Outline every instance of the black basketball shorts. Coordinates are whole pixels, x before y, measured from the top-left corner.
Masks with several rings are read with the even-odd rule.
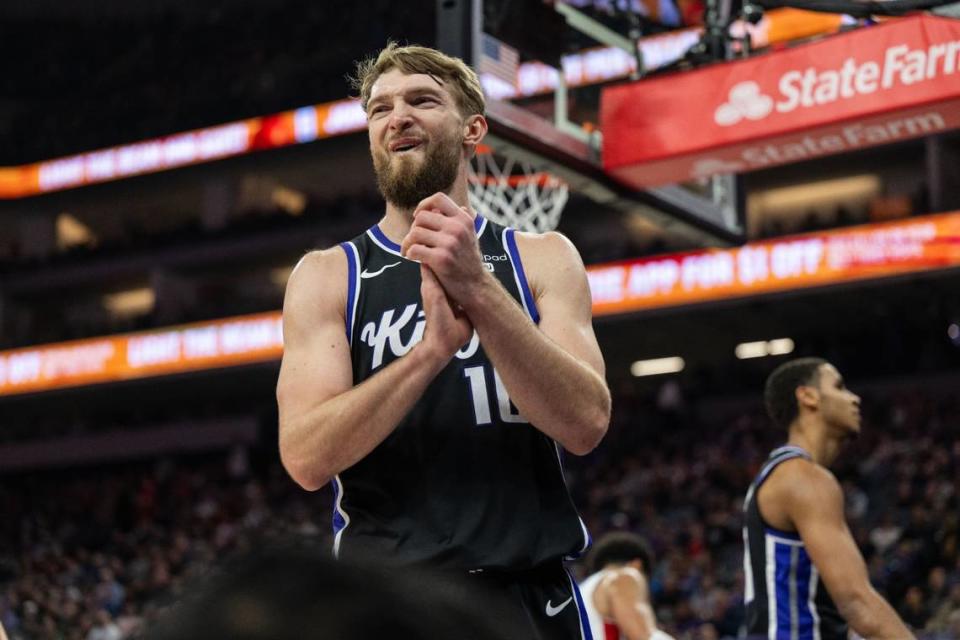
[[[476,570],[469,573],[465,588],[474,588],[481,592],[494,610],[491,615],[502,616],[504,629],[510,631],[509,635],[518,635],[517,640],[603,640],[592,638],[589,623],[580,592],[576,582],[559,559],[525,571],[504,571]]]

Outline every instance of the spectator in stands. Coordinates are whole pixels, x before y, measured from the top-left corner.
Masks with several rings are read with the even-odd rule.
[[[90,630],[86,637],[86,640],[122,640],[123,636],[119,627],[114,620],[110,612],[104,609],[100,609],[95,616],[96,623]]]
[[[925,596],[922,588],[916,585],[912,585],[907,589],[903,604],[900,608],[899,612],[902,618],[913,630],[924,629],[930,614],[925,602]]]
[[[330,513],[329,494],[307,494],[291,487],[278,464],[268,464],[251,448],[247,479],[238,481],[229,474],[227,453],[70,470],[68,476],[54,471],[20,475],[5,472],[0,483],[0,619],[11,640],[58,637],[86,640],[102,607],[93,596],[107,574],[126,591],[123,604],[113,619],[126,640],[138,626],[152,627],[160,611],[181,593],[186,578],[211,571],[221,558],[283,538],[308,539],[315,548],[328,548],[329,524],[320,514]],[[739,555],[742,491],[767,448],[777,444],[758,407],[746,405],[723,409],[728,403],[701,402],[697,413],[709,416],[683,415],[669,429],[652,396],[644,397],[633,387],[618,388],[610,440],[588,458],[569,460],[571,487],[595,538],[611,530],[628,528],[648,538],[658,559],[647,574],[660,626],[679,640],[708,636],[711,624],[722,638],[734,638],[742,617],[742,560]],[[871,576],[887,597],[899,601],[908,575],[927,588],[930,608],[920,636],[927,640],[955,640],[960,631],[960,566],[957,559],[957,499],[953,477],[960,464],[960,444],[955,444],[959,414],[952,389],[942,393],[931,389],[915,397],[906,391],[865,399],[870,427],[836,471],[868,496],[869,511],[849,524],[858,541],[898,521],[897,506],[883,502],[899,486],[937,486],[936,491],[907,491],[902,505],[908,514],[913,503],[925,506],[927,526],[912,528],[908,539],[872,545]],[[698,534],[695,522],[705,525],[696,563],[686,556]],[[135,417],[118,415],[110,422],[136,429]],[[234,531],[217,551],[218,528]],[[946,593],[937,606],[932,606],[942,580]],[[197,505],[211,501],[213,517],[200,517],[210,508]],[[148,411],[140,419],[155,420]]]
[[[947,599],[940,604],[928,621],[925,630],[937,634],[948,634],[951,630],[955,630],[957,634],[949,637],[956,638],[960,637],[960,582],[955,582],[951,587]]]

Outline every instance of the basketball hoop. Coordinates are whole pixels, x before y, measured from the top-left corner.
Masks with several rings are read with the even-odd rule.
[[[468,182],[470,206],[481,215],[495,222],[521,230],[542,233],[556,228],[569,195],[568,184],[550,173],[537,170],[527,162],[505,152],[501,158],[497,157],[489,146],[479,144],[474,160],[471,164]]]

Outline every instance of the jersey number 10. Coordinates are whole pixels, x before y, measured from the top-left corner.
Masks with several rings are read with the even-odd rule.
[[[469,384],[475,413],[475,419],[478,426],[492,423],[492,410],[488,387],[487,365],[477,365],[464,368],[463,373]],[[495,368],[489,367],[492,372],[497,399],[500,420],[505,423],[528,423],[514,407],[509,397],[507,390]]]

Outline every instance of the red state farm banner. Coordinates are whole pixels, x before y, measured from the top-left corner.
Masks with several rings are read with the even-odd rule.
[[[644,188],[725,173],[741,172],[810,159],[933,134],[960,127],[960,20],[926,15],[917,15],[846,33],[798,47],[754,58],[604,89],[601,102],[604,169],[633,188]]]

